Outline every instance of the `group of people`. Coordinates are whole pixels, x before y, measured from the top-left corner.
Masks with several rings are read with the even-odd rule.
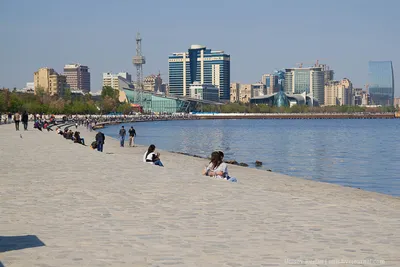
[[[229,176],[228,171],[227,163],[224,162],[224,153],[221,151],[214,151],[211,155],[211,159],[208,165],[204,169],[202,173],[203,175],[226,180],[233,182],[237,182],[236,178]],[[164,166],[160,159],[160,153],[155,151],[156,148],[154,144],[151,144],[148,149],[144,154],[143,158],[143,162],[149,163],[155,165],[163,167]]]
[[[131,127],[128,131],[129,137],[129,145],[130,147],[134,146],[134,139],[136,136],[136,132],[132,125]],[[126,135],[126,131],[124,127],[125,126],[122,126],[119,132],[120,143],[120,147],[124,147],[125,139]]]
[[[72,130],[66,127],[63,132],[58,126],[56,129],[57,134],[58,134],[62,135],[65,139],[70,140],[71,140],[75,143],[76,143],[80,144],[85,145],[85,144],[84,137],[83,139],[80,135],[80,132],[78,131],[73,132]]]
[[[211,155],[210,163],[205,167],[202,173],[203,175],[227,180],[237,183],[237,179],[229,176],[228,171],[227,164],[223,161],[224,157],[224,153],[221,151],[214,151]],[[143,156],[143,162],[144,162],[163,167],[164,166],[160,158],[160,153],[154,151],[156,148],[154,144],[151,144]],[[73,142],[85,145],[84,138],[80,137],[80,132],[76,131],[74,132],[66,127],[63,132],[60,128],[56,129],[57,134],[61,134],[64,138],[75,141]],[[15,123],[16,130],[19,131],[19,125],[22,120],[24,126],[24,130],[27,130],[29,118],[26,110],[21,116],[18,112],[14,114],[13,119]],[[100,131],[95,135],[95,139],[90,146],[98,151],[103,152],[103,148],[105,141],[105,135]],[[132,127],[128,130],[129,138],[129,145],[130,147],[134,146],[134,140],[136,136],[136,130]],[[124,147],[126,131],[123,125],[119,132],[120,146]],[[36,118],[34,125],[34,128],[38,128],[40,130],[48,125],[48,123]],[[87,119],[79,122],[80,125],[84,125],[90,129],[96,123]],[[78,124],[75,125],[77,128]]]
[[[29,117],[27,112],[25,110],[22,114],[22,115],[18,112],[16,112],[12,117],[12,114],[10,112],[4,119],[4,124],[11,123],[13,119],[15,126],[16,131],[19,131],[20,124],[22,121],[24,128],[25,131],[28,130],[28,125]],[[0,124],[2,120],[2,117],[0,114]]]

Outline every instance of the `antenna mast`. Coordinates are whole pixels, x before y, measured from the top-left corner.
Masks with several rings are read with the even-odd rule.
[[[146,62],[145,63],[145,58],[142,54],[141,46],[141,42],[142,40],[140,36],[140,35],[139,31],[136,36],[136,55],[134,56],[132,61],[134,66],[136,67],[137,73],[136,82],[138,89],[144,90],[143,89],[143,66]]]

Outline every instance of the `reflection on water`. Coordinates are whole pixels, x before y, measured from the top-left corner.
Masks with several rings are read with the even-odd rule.
[[[226,159],[234,159],[241,162],[249,163],[250,167],[255,167],[254,161],[259,160],[264,163],[263,168],[290,175],[355,187],[378,192],[400,196],[400,167],[398,163],[400,159],[400,120],[197,120],[193,121],[174,121],[139,123],[133,124],[138,134],[135,140],[138,144],[147,145],[154,143],[159,149],[184,152],[207,157],[213,150],[220,150],[224,151]],[[104,129],[104,133],[116,138],[120,127],[117,125]],[[124,127],[131,127],[129,123]]]

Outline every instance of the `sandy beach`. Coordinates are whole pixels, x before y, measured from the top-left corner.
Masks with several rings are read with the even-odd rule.
[[[23,266],[230,266],[400,266],[400,198],[336,185],[302,179],[250,168],[229,165],[229,173],[238,179],[238,184],[199,175],[206,164],[208,160],[162,151],[163,168],[143,163],[142,158],[146,148],[142,146],[119,148],[119,141],[106,137],[103,154],[88,147],[96,134],[80,126],[78,130],[88,146],[77,145],[53,132],[33,130],[31,122],[28,131],[16,132],[13,125],[0,125],[0,196],[0,266],[10,267]]]

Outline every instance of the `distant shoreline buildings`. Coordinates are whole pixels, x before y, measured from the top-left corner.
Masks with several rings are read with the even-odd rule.
[[[244,103],[266,103],[272,105],[279,104],[292,105],[299,104],[329,106],[333,105],[394,106],[400,103],[394,97],[394,77],[392,61],[369,61],[368,66],[368,80],[365,91],[361,88],[354,88],[350,78],[335,80],[335,73],[327,64],[320,64],[318,60],[312,65],[303,67],[303,63],[297,63],[296,67],[283,69],[263,74],[260,81],[244,84],[230,81],[230,55],[221,50],[213,50],[201,45],[191,45],[187,52],[180,52],[168,54],[168,83],[164,84],[161,77],[161,73],[149,75],[143,78],[143,72],[142,68],[145,61],[141,51],[141,38],[139,33],[136,38],[137,52],[133,62],[137,71],[135,84],[130,73],[124,72],[115,74],[108,72],[103,74],[102,86],[109,86],[120,91],[123,96],[125,90],[136,90],[150,92],[163,96],[182,97],[202,100],[217,101],[223,103],[233,102]],[[64,65],[64,74],[58,74],[53,68],[42,68],[34,73],[33,91],[37,93],[37,88],[41,88],[47,93],[54,95],[63,95],[66,89],[87,93],[91,92],[89,67],[75,63]],[[136,101],[143,101],[142,93],[138,93]],[[31,93],[32,89],[27,86],[24,90]]]
[[[315,99],[320,106],[347,105],[376,106],[395,106],[394,97],[394,79],[392,61],[373,61],[369,62],[369,83],[364,91],[360,88],[354,89],[351,81],[347,77],[340,80],[334,80],[334,71],[329,68],[326,64],[321,64],[317,61],[315,65],[310,67],[303,67],[303,63],[299,63],[297,68],[286,68],[285,71],[278,71],[262,75],[261,82],[265,87],[263,91],[256,87],[257,84],[243,84],[235,82],[231,83],[231,102],[252,103],[264,103],[272,105],[274,96],[278,97],[280,91],[284,92],[286,96],[292,99],[297,95],[304,94],[311,99]],[[292,106],[295,102],[300,103],[307,103],[307,101],[278,101],[278,103],[288,103]],[[265,92],[263,97],[261,92]]]
[[[68,64],[64,66],[64,73],[62,74],[57,73],[53,68],[40,68],[38,71],[34,72],[34,94],[37,94],[39,89],[43,90],[43,92],[52,95],[57,95],[64,96],[66,88],[72,91],[81,91],[84,93],[90,93],[90,78],[89,67],[78,64]]]

